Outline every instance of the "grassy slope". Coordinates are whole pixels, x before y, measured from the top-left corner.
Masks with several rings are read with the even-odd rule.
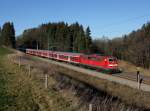
[[[70,102],[69,102],[58,93],[51,89],[48,93],[48,91],[41,88],[39,82],[31,82],[31,78],[27,78],[29,77],[23,75],[27,74],[22,70],[19,70],[16,66],[6,62],[6,55],[12,51],[7,50],[4,48],[0,48],[0,97],[0,111],[4,111],[9,110],[13,111],[15,110],[28,111],[39,110],[62,111],[68,111],[75,110],[75,107],[72,107]],[[142,104],[138,106],[143,106],[143,104],[147,106],[149,102],[146,97],[148,96],[144,96],[142,92],[140,93],[136,91],[129,91],[129,89],[125,87],[123,89],[121,86],[109,84],[108,83],[104,83],[95,78],[87,77],[83,76],[84,79],[82,79],[82,76],[77,74],[78,73],[73,74],[73,72],[70,72],[71,76],[76,74],[75,79],[76,77],[80,80],[86,80],[84,81],[90,83],[95,86],[96,86],[101,89],[103,89],[109,92],[114,93],[113,95],[120,95],[120,97],[126,98],[125,101],[131,101],[131,104],[140,100],[139,104]],[[126,91],[126,94],[121,93]],[[138,99],[133,101],[133,98]],[[115,90],[115,92],[112,91]],[[92,82],[95,81],[94,83]],[[107,87],[110,86],[112,87]]]
[[[4,70],[2,63],[5,55],[11,52],[8,50],[3,49],[5,48],[0,47],[0,110],[6,110],[9,105],[11,105],[11,104],[13,100],[13,96],[10,96],[7,92],[7,79],[5,79],[9,76],[6,74],[5,68]]]
[[[75,108],[72,107],[68,101],[59,94],[59,93],[52,90],[49,91],[42,88],[42,85],[38,82],[27,76],[27,73],[22,69],[20,70],[17,66],[12,64],[8,61],[6,61],[7,54],[11,53],[11,51],[5,48],[0,48],[0,111],[36,111],[40,110],[45,111],[74,111]]]
[[[19,85],[18,82],[18,75],[13,71],[16,71],[16,69],[6,62],[7,53],[8,54],[12,53],[13,52],[5,48],[3,48],[1,46],[0,51],[0,90],[1,88],[0,93],[0,111],[7,111],[12,110],[10,111],[21,110],[33,110],[37,107],[35,107],[34,103],[28,94],[30,94],[30,90],[25,88],[22,89],[21,86],[21,81]],[[20,76],[19,79],[21,79]],[[26,87],[26,86],[27,85],[23,86]],[[32,106],[33,105],[33,108]]]

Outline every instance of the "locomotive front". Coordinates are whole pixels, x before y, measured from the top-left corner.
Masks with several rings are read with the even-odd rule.
[[[121,71],[118,66],[118,62],[117,58],[110,56],[106,58],[105,61],[107,69],[114,71],[119,72]]]

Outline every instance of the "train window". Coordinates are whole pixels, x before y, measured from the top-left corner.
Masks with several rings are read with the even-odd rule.
[[[102,59],[99,57],[88,57],[88,59],[96,61],[100,61]]]
[[[109,62],[113,62],[115,60],[113,58],[109,58]]]
[[[68,56],[64,56],[65,59],[68,59]]]
[[[78,60],[78,57],[71,57],[71,60],[76,61],[74,60]]]
[[[68,59],[68,56],[63,55],[59,55],[60,58],[63,59]]]

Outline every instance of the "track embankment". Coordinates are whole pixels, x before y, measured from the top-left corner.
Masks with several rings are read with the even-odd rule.
[[[34,61],[33,66],[35,66],[38,64],[43,63],[44,65],[40,67],[42,67],[45,65],[46,65],[48,70],[50,70],[54,67],[50,67],[48,64],[55,66],[55,68],[59,74],[63,73],[62,74],[75,79],[84,83],[88,84],[92,87],[97,89],[100,91],[104,91],[108,93],[108,94],[118,98],[123,102],[124,102],[127,104],[131,105],[131,104],[145,109],[146,108],[150,109],[150,105],[149,107],[150,101],[150,93],[145,91],[148,91],[147,89],[144,91],[143,89],[145,88],[145,84],[142,84],[141,89],[142,87],[142,91],[137,89],[138,85],[135,81],[126,80],[126,79],[110,75],[108,75],[98,72],[92,70],[86,69],[72,65],[66,63],[60,62],[55,61],[43,58],[27,55],[22,57],[21,58],[21,62],[23,62],[23,64],[27,61]],[[19,57],[18,56],[16,62],[20,61],[19,60]],[[132,85],[128,85],[129,84],[134,84]],[[124,81],[127,81],[125,82],[124,84]],[[128,82],[129,82],[128,84],[126,82]],[[32,64],[31,62],[30,64]],[[116,82],[117,81],[119,82]]]
[[[61,62],[59,62],[48,59],[38,57],[34,57],[39,59],[40,59],[40,60],[54,64],[59,66],[63,66],[62,67],[70,69],[84,74],[87,75],[93,76],[98,78],[107,80],[118,83],[124,85],[128,86],[132,88],[138,89],[138,87],[139,89],[138,82],[134,80],[134,82],[132,79],[128,79],[122,76],[117,76],[117,74],[115,75],[103,74],[105,73],[98,72],[91,70],[80,67],[79,67],[72,65]],[[142,83],[140,87],[140,90],[150,92],[150,85],[148,84]],[[124,75],[123,73],[120,75]]]

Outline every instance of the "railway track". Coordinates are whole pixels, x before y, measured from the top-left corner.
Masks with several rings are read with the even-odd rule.
[[[111,75],[116,77],[126,79],[131,81],[138,82],[137,80],[137,76],[136,72],[121,72],[123,73],[119,73],[111,74]],[[146,84],[150,85],[150,76],[145,76],[147,75],[140,74],[140,78],[142,79],[142,83],[145,84]],[[99,72],[99,71],[94,69],[90,69],[88,70]],[[104,73],[103,71],[103,74],[107,74],[108,76],[108,73]],[[86,68],[85,67],[85,69],[86,69]]]
[[[117,74],[113,74],[113,76],[114,76],[126,79],[137,82],[137,76],[135,72],[122,72],[124,73]],[[143,79],[142,82],[143,84],[147,84],[150,85],[150,76],[140,75],[140,78]]]

